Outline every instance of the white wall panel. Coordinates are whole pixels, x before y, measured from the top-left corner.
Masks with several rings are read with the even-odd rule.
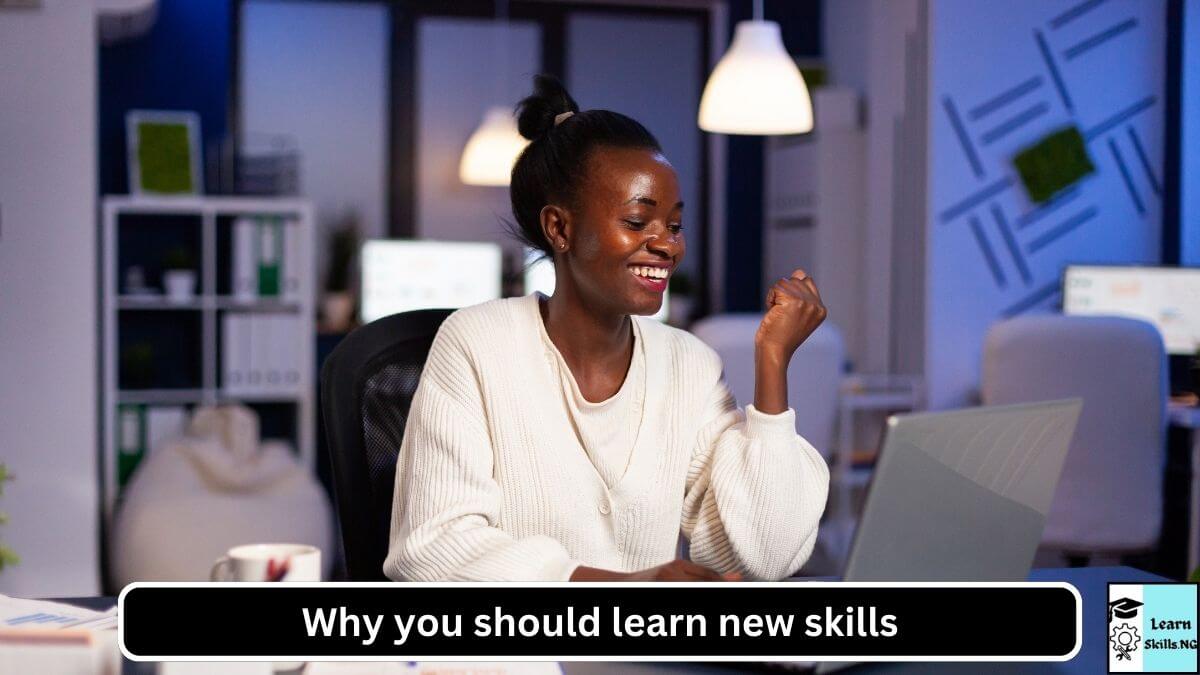
[[[0,527],[0,540],[16,551],[22,562],[0,572],[0,593],[27,596],[88,596],[99,592],[97,435],[98,347],[96,272],[97,257],[96,174],[96,25],[91,3],[74,0],[44,0],[39,9],[0,10],[0,301],[0,459],[16,477],[0,498],[0,508],[11,520]]]

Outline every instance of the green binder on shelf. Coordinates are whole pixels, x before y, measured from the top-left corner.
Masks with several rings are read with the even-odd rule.
[[[146,453],[146,413],[145,406],[136,404],[120,404],[117,410],[117,478],[118,492],[123,488]]]
[[[279,297],[281,290],[283,243],[282,222],[277,218],[265,218],[261,217],[256,219],[257,237],[257,264],[258,293],[259,297]]]

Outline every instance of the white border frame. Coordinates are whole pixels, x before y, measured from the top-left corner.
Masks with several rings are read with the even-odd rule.
[[[204,194],[204,177],[201,171],[200,115],[192,111],[180,111],[131,109],[125,115],[127,161],[128,165],[129,193],[136,195],[175,196],[199,196]],[[141,182],[142,178],[138,150],[142,141],[137,131],[138,125],[144,122],[170,124],[182,124],[187,128],[193,186],[193,192],[163,193],[143,189]]]
[[[713,589],[712,582],[407,582],[219,582],[212,583],[136,582],[125,587],[118,597],[118,645],[125,658],[137,662],[186,661],[222,662],[239,661],[340,661],[385,662],[405,661],[462,662],[532,661],[537,662],[869,662],[1067,662],[1078,656],[1083,644],[1082,597],[1072,584],[1059,581],[1027,582],[842,582],[799,581],[795,582],[726,582],[719,587],[768,588],[778,589],[782,586],[801,585],[805,588],[1064,588],[1075,597],[1075,645],[1069,653],[1061,657],[1031,656],[985,656],[793,655],[754,656],[742,655],[619,655],[554,657],[545,655],[396,655],[332,655],[314,656],[290,655],[145,657],[132,654],[125,646],[125,598],[130,591],[139,588],[278,588],[284,586],[306,588],[531,588],[646,588],[651,587]]]

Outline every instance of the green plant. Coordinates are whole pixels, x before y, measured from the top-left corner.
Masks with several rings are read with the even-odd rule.
[[[324,289],[328,292],[345,292],[350,290],[351,277],[354,260],[357,254],[359,246],[359,239],[357,217],[352,214],[348,214],[339,220],[329,234],[329,257]]]
[[[1032,202],[1036,204],[1044,203],[1060,192],[1096,170],[1088,154],[1085,140],[1077,127],[1069,125],[1043,137],[1034,144],[1020,151],[1013,159],[1013,163]]]
[[[187,248],[181,246],[172,248],[166,251],[163,257],[163,265],[165,269],[174,270],[185,270],[194,269],[194,259],[191,253]]]
[[[120,361],[120,379],[123,386],[131,388],[143,388],[148,387],[152,384],[155,374],[155,353],[153,345],[148,342],[135,342],[122,349]]]
[[[19,558],[12,549],[0,542],[0,571],[6,567],[19,564]],[[6,465],[0,462],[0,496],[3,496],[3,488],[5,483],[14,479],[13,475],[9,473]],[[8,515],[0,511],[0,525],[7,524],[8,520]]]

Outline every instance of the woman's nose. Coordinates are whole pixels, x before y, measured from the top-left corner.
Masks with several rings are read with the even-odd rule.
[[[667,257],[674,257],[678,252],[682,245],[682,233],[673,233],[664,230],[663,232],[658,232],[650,234],[647,239],[645,244],[647,249],[652,252],[659,253]]]

